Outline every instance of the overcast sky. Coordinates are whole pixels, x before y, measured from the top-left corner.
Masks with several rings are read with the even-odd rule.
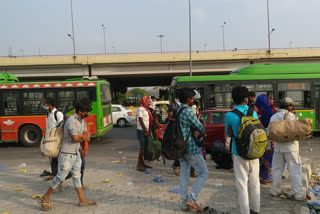
[[[76,52],[83,54],[104,54],[103,32],[101,24],[106,26],[107,53],[160,52],[160,39],[156,36],[163,33],[163,51],[188,51],[188,0],[73,0],[73,4],[75,31]],[[72,41],[67,35],[72,32],[71,23],[70,0],[2,0],[0,11],[0,56],[8,56],[10,46],[14,55],[38,55],[40,49],[40,54],[73,54]],[[201,51],[205,50],[222,50],[222,30],[221,26],[225,21],[225,39],[226,49],[246,49],[267,48],[267,0],[191,0],[192,8],[192,49]],[[275,29],[271,36],[271,46],[275,48],[304,47],[320,47],[320,0],[269,0],[270,10],[270,27]]]

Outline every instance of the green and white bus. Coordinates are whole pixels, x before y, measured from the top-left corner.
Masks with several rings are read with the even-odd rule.
[[[281,98],[288,96],[292,98],[295,102],[295,109],[299,118],[312,118],[314,122],[313,125],[313,131],[320,131],[320,122],[319,118],[320,112],[320,64],[294,64],[284,65],[254,65],[239,69],[232,73],[233,75],[199,76],[188,76],[174,77],[171,83],[170,90],[171,97],[174,97],[177,90],[184,88],[192,88],[198,90],[201,94],[201,110],[222,108],[223,109],[230,109],[232,105],[232,101],[231,92],[233,87],[238,86],[246,86],[250,91],[254,91],[258,97],[259,94],[265,94],[269,97],[273,97],[277,107]]]
[[[27,146],[39,146],[41,138],[46,129],[46,111],[42,108],[44,98],[49,97],[54,98],[56,107],[67,115],[71,115],[74,111],[74,107],[77,101],[85,97],[92,102],[92,110],[89,116],[85,119],[88,131],[92,137],[97,137],[102,135],[113,128],[111,104],[111,97],[110,86],[107,81],[100,79],[84,78],[70,79],[63,81],[24,82],[20,82],[15,76],[6,74],[0,74],[0,142],[20,142]]]

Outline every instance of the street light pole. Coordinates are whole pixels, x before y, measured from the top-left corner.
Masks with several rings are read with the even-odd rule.
[[[192,49],[191,44],[192,46],[191,41],[191,0],[189,0],[189,58],[190,62],[189,64],[190,76],[192,76],[192,53],[191,51]]]
[[[272,53],[271,52],[270,36],[271,35],[270,28],[269,13],[269,0],[267,0],[267,16],[268,30],[268,54]]]
[[[224,37],[225,32],[224,34],[224,29],[226,22],[224,22],[223,25],[219,26],[222,28],[223,40],[223,51],[225,51],[225,35]]]
[[[104,37],[104,52],[106,56],[106,45],[105,32],[106,27],[105,27],[103,23],[102,25]]]
[[[156,36],[160,38],[160,48],[162,54],[162,39],[164,36],[165,35],[160,34]]]
[[[72,27],[72,37],[71,36],[69,33],[68,36],[70,35],[70,36],[72,39],[73,43],[73,53],[75,54],[73,54],[75,58],[76,52],[75,45],[75,41],[74,28],[73,13],[73,9],[72,0],[70,0],[71,8],[71,13]]]
[[[22,49],[19,50],[22,52],[22,56],[24,57],[24,50]]]
[[[206,46],[207,44],[205,42],[204,47],[204,52],[206,52]]]

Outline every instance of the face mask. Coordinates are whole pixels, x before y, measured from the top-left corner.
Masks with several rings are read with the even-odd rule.
[[[49,109],[49,107],[45,105],[43,107],[44,110],[48,111]]]
[[[82,117],[86,118],[90,115],[88,114],[86,114]]]

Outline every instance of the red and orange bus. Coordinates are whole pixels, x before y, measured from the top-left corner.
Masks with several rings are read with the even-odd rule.
[[[107,81],[99,79],[83,78],[71,79],[63,81],[31,82],[20,82],[15,76],[8,74],[0,74],[0,142],[20,142],[25,146],[30,147],[39,145],[42,137],[46,129],[46,112],[43,108],[43,102],[44,98],[49,97],[54,98],[56,107],[67,115],[71,115],[74,111],[75,102],[85,97],[92,102],[92,110],[89,117],[85,119],[89,133],[93,137],[97,137],[102,135],[113,128],[111,104],[111,97],[110,86]]]

